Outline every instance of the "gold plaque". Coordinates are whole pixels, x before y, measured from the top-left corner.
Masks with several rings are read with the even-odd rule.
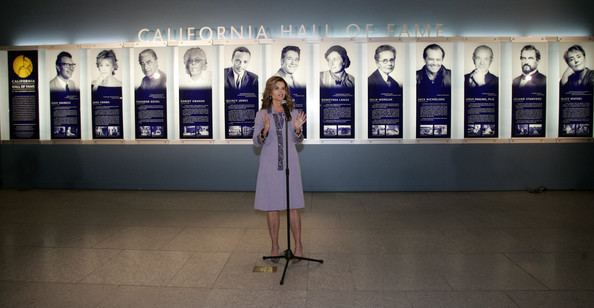
[[[277,267],[275,266],[254,266],[253,272],[270,273],[274,273],[277,271]]]

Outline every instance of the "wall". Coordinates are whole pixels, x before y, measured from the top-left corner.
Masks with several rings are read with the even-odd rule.
[[[476,190],[524,190],[543,186],[549,189],[594,189],[594,143],[531,144],[383,144],[361,145],[333,144],[303,145],[300,150],[304,188],[309,191],[412,191],[435,190],[441,191]],[[258,154],[256,148],[250,145],[35,145],[2,144],[0,148],[1,175],[4,187],[19,188],[155,189],[188,190],[226,190],[249,191],[255,188]]]
[[[70,0],[48,2],[34,0],[14,2],[0,12],[0,45],[72,44],[135,41],[137,30],[146,27],[171,27],[262,24],[275,28],[282,24],[329,24],[338,29],[350,23],[398,24],[431,23],[445,24],[445,35],[480,36],[513,36],[518,35],[585,36],[594,34],[593,3],[587,0],[567,1],[545,0],[476,2],[471,0],[402,2],[373,0],[367,1],[344,0],[339,5],[334,2],[303,1],[284,4],[277,1],[242,2],[233,0],[207,1],[136,1],[108,0],[86,3]],[[524,189],[543,186],[553,189],[594,189],[594,143],[561,143],[529,144],[317,144],[305,145],[301,152],[305,189],[319,191],[374,190],[481,190]],[[258,158],[251,145],[170,145],[0,144],[0,187],[27,188],[41,187],[46,188],[248,190],[254,189]]]

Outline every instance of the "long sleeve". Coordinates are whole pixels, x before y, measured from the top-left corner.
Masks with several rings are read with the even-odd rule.
[[[263,141],[260,137],[260,134],[263,128],[264,128],[263,113],[267,111],[264,110],[260,110],[260,111],[256,113],[254,128],[253,135],[253,143],[258,146],[262,145],[266,142],[265,138]]]

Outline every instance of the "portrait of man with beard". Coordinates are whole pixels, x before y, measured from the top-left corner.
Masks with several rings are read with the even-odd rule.
[[[512,97],[525,96],[523,95],[516,95],[521,93],[532,94],[542,93],[544,95],[546,91],[546,76],[538,71],[538,66],[541,59],[541,52],[532,45],[526,45],[521,49],[520,56],[520,61],[522,70],[522,74],[514,79],[512,83]]]

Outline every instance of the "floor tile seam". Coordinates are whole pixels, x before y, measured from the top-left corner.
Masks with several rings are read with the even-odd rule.
[[[564,289],[555,288],[551,289],[543,290],[534,289],[522,290],[524,289],[512,290],[506,290],[506,292],[522,292],[543,293],[585,293],[589,294],[594,295],[594,288],[590,289]]]
[[[169,239],[171,241],[176,236],[181,233],[181,231],[185,228],[183,227],[161,227],[139,226],[125,226],[121,229],[112,231],[110,235],[106,236],[103,240],[97,242],[93,247],[94,248],[101,248],[99,247],[103,245],[102,244],[111,240],[117,236],[119,232],[125,232],[127,229],[140,228],[165,229],[179,229],[175,235]],[[146,249],[149,250],[158,250],[162,248],[163,244],[161,246],[154,249]],[[123,249],[121,248],[112,248],[115,249]]]
[[[247,235],[249,228],[237,228],[242,230],[242,232],[236,239],[232,249],[231,253],[237,253],[235,252],[244,253],[246,252],[244,251],[237,250],[239,249],[239,244],[241,243],[241,239],[245,236],[247,236]],[[263,230],[265,229],[260,229]],[[256,230],[258,230],[257,228]]]
[[[232,254],[233,253],[229,253],[227,257],[227,258],[222,266],[220,271],[218,272],[217,276],[213,281],[209,288],[210,290],[219,289],[214,287],[218,284],[217,283],[222,276],[225,268],[229,264]]]
[[[178,228],[177,232],[173,235],[168,238],[170,239],[166,239],[162,241],[164,242],[158,246],[157,250],[164,250],[164,247],[168,244],[169,244],[176,238],[181,234],[188,228],[185,227],[178,227]]]
[[[511,302],[518,308],[520,308],[520,306],[512,300],[506,292],[502,290],[496,290],[492,291],[488,290],[487,291],[481,290],[475,290],[469,291],[465,290],[459,291],[460,290],[444,291],[433,291],[430,290],[426,291],[406,291],[407,297],[412,306],[413,307],[414,307],[413,300],[411,297],[415,294],[439,293],[451,295],[451,294],[462,293],[477,293],[500,294],[509,298],[510,298]]]
[[[96,245],[90,246],[67,246],[57,245],[49,246],[31,245],[27,244],[19,245],[20,244],[15,245],[3,244],[4,245],[0,245],[0,247],[32,248],[36,248],[57,249],[75,249],[104,250],[119,250],[122,248],[100,247],[96,247]]]
[[[118,288],[127,287],[139,287],[144,288],[163,289],[167,289],[176,290],[174,289],[183,290],[190,290],[209,291],[212,289],[204,287],[182,286],[168,284],[158,285],[141,284],[123,283],[122,283],[116,283],[118,284],[113,284],[110,286],[117,286]]]
[[[520,291],[533,291],[535,290],[511,289],[513,290],[507,289],[453,289],[451,290],[416,290],[404,291],[407,293],[416,293],[420,294],[425,293],[439,293],[448,294],[457,293],[461,294],[468,293],[474,293],[495,294],[499,294],[503,295],[507,292],[512,292],[517,290]]]
[[[109,257],[99,265],[90,271],[83,277],[76,282],[79,283],[84,283],[84,282],[87,278],[91,276],[100,269],[111,263],[111,261],[120,256],[123,252],[123,250],[119,250],[119,251],[112,256],[113,257]],[[111,249],[114,250],[116,249]]]
[[[16,223],[9,223],[7,224],[12,224],[19,225],[23,227],[28,225],[41,226],[45,225],[50,226],[56,225],[57,226],[82,226],[101,227],[106,227],[119,226],[121,225],[113,224],[108,224],[86,223],[73,223],[67,222],[61,223],[63,222],[42,222],[38,223],[22,222],[18,222]]]
[[[76,286],[107,286],[105,287],[114,286],[118,286],[118,284],[103,283],[93,282],[86,282],[82,281],[78,282],[58,281],[51,281],[37,280],[33,281],[23,280],[4,280],[0,278],[0,281],[9,282],[13,282],[25,284],[49,285],[53,285]]]
[[[535,281],[542,286],[547,290],[551,290],[551,287],[544,282],[539,279],[538,278],[523,267],[510,256],[509,253],[503,253],[502,255],[517,268],[519,269]]]
[[[168,286],[186,265],[192,258],[192,257],[196,255],[198,253],[191,253],[193,254],[189,254],[182,264],[174,271],[176,272],[172,274],[165,283],[165,284],[160,285],[161,287]]]
[[[27,248],[27,249],[32,251],[39,250],[71,250],[92,251],[96,251],[107,250],[120,251],[123,249],[115,248],[105,248],[83,247],[76,247],[46,246],[39,246],[23,245],[21,246],[7,246],[5,247]]]

